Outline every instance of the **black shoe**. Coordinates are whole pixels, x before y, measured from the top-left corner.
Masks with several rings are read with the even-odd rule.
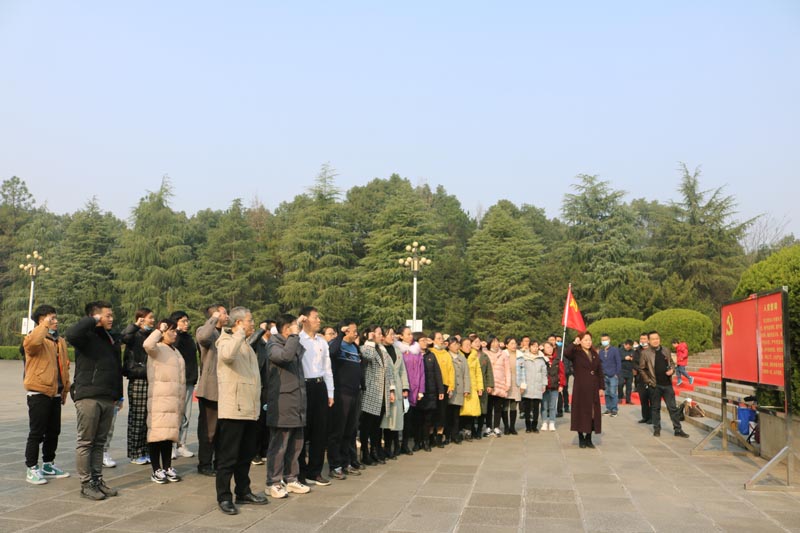
[[[582,448],[586,448],[586,444],[585,439],[580,433],[578,434],[579,438],[579,447]]]
[[[341,467],[338,468],[330,469],[329,473],[329,477],[334,479],[341,480],[345,480],[347,477],[345,473]]]
[[[317,476],[306,480],[306,484],[310,485],[327,486],[331,485],[331,481],[320,475]]]
[[[370,456],[371,460],[376,464],[381,464],[381,465],[386,463],[385,459],[384,459],[379,455],[375,452],[373,452]]]
[[[363,466],[372,466],[375,464],[371,459],[369,456],[362,456],[362,459],[360,465]]]
[[[413,452],[417,452],[421,450],[422,449],[420,445],[416,443],[415,443],[412,449]]]
[[[512,435],[516,435],[518,434],[515,428],[510,428],[509,430],[509,434]]]
[[[660,429],[654,429],[653,434],[654,437],[660,437],[661,433]]]
[[[404,446],[400,448],[400,453],[402,454],[409,455],[413,455],[413,452],[406,446]]]
[[[359,470],[365,470],[366,468],[366,466],[365,465],[361,463],[356,461],[357,462],[354,462],[349,466],[353,469]]]
[[[432,448],[430,442],[426,442],[423,447],[424,451],[427,452],[432,452]]]
[[[261,494],[255,494],[251,492],[242,497],[237,496],[234,503],[241,505],[249,504],[258,505],[265,505],[269,503],[267,497]]]
[[[85,498],[93,500],[98,501],[106,499],[106,495],[98,488],[96,482],[93,480],[88,482],[82,483],[81,488],[80,495]]]
[[[211,477],[215,477],[216,475],[216,471],[212,468],[199,468],[198,466],[198,473],[204,476]]]
[[[351,465],[343,469],[344,472],[348,475],[359,476],[361,475],[361,471],[357,468]]]
[[[534,428],[530,431],[533,433],[538,433],[540,432],[538,428]]]
[[[570,408],[565,406],[563,410],[564,413],[570,413]]]
[[[674,434],[677,437],[687,438],[690,436],[682,430],[677,430],[679,431],[675,431]]]
[[[640,424],[647,424],[651,423],[650,420],[645,419],[641,419],[637,422]]]
[[[585,439],[585,444],[587,448],[594,449],[595,447],[591,439],[591,434],[588,434],[586,438]]]
[[[562,413],[558,413],[556,414],[556,418],[562,418],[564,416],[562,411]]]
[[[437,448],[444,448],[445,446],[445,441],[444,436],[440,434],[436,436],[436,444]]]
[[[115,489],[108,486],[102,478],[98,478],[95,482],[97,489],[101,491],[106,497],[113,497],[118,495],[118,491]]]
[[[230,515],[237,515],[239,512],[238,508],[230,501],[225,501],[219,502],[219,509],[224,513]]]

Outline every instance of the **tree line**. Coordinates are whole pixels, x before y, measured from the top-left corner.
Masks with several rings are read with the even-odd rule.
[[[306,192],[270,211],[261,202],[235,199],[226,210],[202,209],[191,215],[172,209],[173,186],[166,176],[158,190],[144,193],[127,221],[103,210],[94,197],[74,213],[57,214],[36,203],[23,180],[15,175],[0,185],[0,344],[18,344],[21,319],[27,312],[30,278],[18,268],[32,250],[40,251],[51,270],[37,279],[36,302],[54,305],[67,325],[79,319],[85,302],[105,298],[114,304],[118,323],[128,322],[138,307],[150,307],[158,317],[183,308],[198,325],[202,309],[211,303],[249,306],[258,320],[313,303],[328,322],[348,317],[361,323],[402,324],[411,316],[411,271],[397,263],[413,240],[425,245],[432,264],[420,271],[418,314],[427,329],[479,333],[544,335],[559,328],[568,282],[588,322],[611,317],[645,318],[663,309],[679,307],[701,311],[718,324],[719,304],[730,299],[745,267],[796,241],[793,236],[775,235],[753,244],[755,220],[737,220],[735,199],[720,189],[702,190],[699,171],[680,166],[677,186],[680,200],[668,203],[645,199],[624,200],[625,193],[595,175],[577,175],[571,192],[563,198],[560,217],[548,218],[543,207],[503,199],[474,217],[443,187],[416,186],[397,174],[343,191],[336,187],[334,169],[325,164]]]

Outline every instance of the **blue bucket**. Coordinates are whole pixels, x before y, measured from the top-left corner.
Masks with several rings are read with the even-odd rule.
[[[739,432],[744,435],[749,435],[750,429],[750,422],[755,421],[756,411],[748,408],[737,407],[737,416],[738,420]]]

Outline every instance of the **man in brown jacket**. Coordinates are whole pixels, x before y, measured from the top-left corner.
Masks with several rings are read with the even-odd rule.
[[[673,426],[675,436],[686,438],[690,436],[683,431],[679,417],[679,409],[676,405],[674,390],[672,386],[672,377],[675,367],[670,351],[662,346],[660,336],[657,331],[650,331],[648,335],[648,345],[641,353],[639,364],[640,375],[648,387],[650,393],[651,413],[651,419],[656,437],[660,436],[661,426],[661,399],[663,398],[667,407]]]
[[[29,411],[30,429],[25,452],[27,472],[25,481],[37,485],[48,483],[46,478],[65,478],[70,475],[57,467],[54,462],[61,426],[61,406],[65,403],[70,386],[69,365],[66,340],[59,336],[56,310],[48,305],[41,305],[34,312],[32,318],[37,325],[23,340],[23,346],[25,357],[24,386],[27,393],[27,402]],[[43,466],[39,469],[38,458],[40,445],[42,445]]]
[[[230,313],[231,329],[224,329],[216,342],[217,352],[218,411],[216,492],[220,510],[227,514],[238,514],[238,510],[233,501],[230,486],[232,476],[235,482],[236,503],[262,505],[269,502],[264,494],[255,494],[251,491],[249,473],[251,461],[257,451],[258,421],[261,405],[261,381],[257,357],[247,339],[253,334],[255,327],[251,312],[243,307],[234,307]]]

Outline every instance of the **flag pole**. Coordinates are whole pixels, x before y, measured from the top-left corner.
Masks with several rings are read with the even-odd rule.
[[[560,360],[563,361],[563,356],[566,340],[566,332],[567,328],[566,324],[568,323],[569,305],[571,293],[571,283],[569,283],[568,294],[565,306],[565,311],[563,317],[564,321],[564,325],[562,337],[562,345],[560,348]]]

